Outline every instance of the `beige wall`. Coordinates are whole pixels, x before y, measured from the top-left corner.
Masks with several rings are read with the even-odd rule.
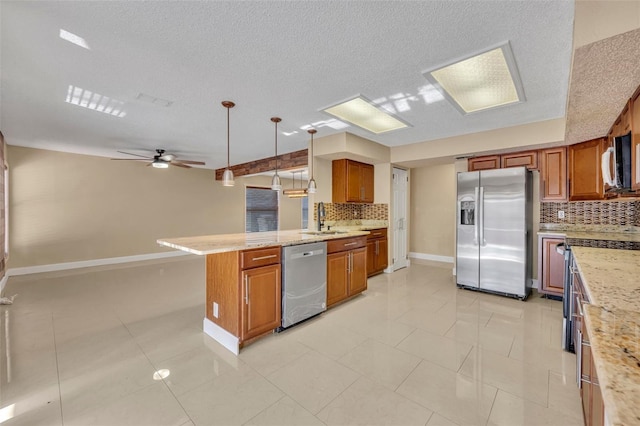
[[[244,232],[245,184],[267,187],[270,183],[270,177],[236,178],[236,186],[227,189],[215,181],[213,170],[172,168],[160,170],[132,161],[111,161],[105,158],[9,146],[10,188],[10,254],[9,265],[12,268],[168,251],[155,243],[157,238],[227,233]],[[299,229],[301,220],[300,201],[283,198],[281,204],[281,229]],[[291,180],[283,180],[284,187],[291,186]]]
[[[411,169],[410,190],[410,251],[424,254],[453,257],[455,248],[455,221],[456,177],[454,164],[445,164]]]

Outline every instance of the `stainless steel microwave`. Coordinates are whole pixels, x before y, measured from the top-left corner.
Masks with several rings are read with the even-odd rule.
[[[608,148],[602,156],[602,174],[604,183],[609,186],[611,191],[620,192],[631,190],[632,184],[631,147],[631,131],[628,134],[614,138],[613,146]]]

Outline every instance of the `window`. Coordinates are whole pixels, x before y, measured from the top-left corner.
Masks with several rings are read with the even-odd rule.
[[[303,197],[302,199],[301,197],[302,218],[301,229],[308,229],[308,199],[307,197]]]
[[[278,197],[279,191],[274,191],[269,188],[252,187],[246,186],[246,211],[245,232],[251,232],[278,231]]]

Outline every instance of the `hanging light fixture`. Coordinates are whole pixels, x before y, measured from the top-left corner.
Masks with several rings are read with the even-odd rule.
[[[309,129],[308,132],[311,136],[310,149],[310,155],[311,159],[309,167],[310,174],[310,178],[308,182],[307,191],[309,193],[315,193],[317,190],[317,186],[313,176],[313,165],[314,161],[313,150],[313,139],[314,135],[318,131],[315,129]]]
[[[306,197],[308,196],[307,191],[307,189],[303,188],[302,185],[302,175],[303,171],[300,171],[300,176],[301,176],[300,180],[301,184],[300,188],[296,188],[295,185],[295,172],[292,172],[292,176],[293,184],[291,189],[287,189],[283,190],[283,194],[288,196],[290,198],[301,198]]]
[[[280,178],[278,174],[278,164],[277,141],[277,130],[278,124],[282,119],[278,117],[272,117],[271,120],[275,125],[275,154],[276,164],[275,173],[272,179],[271,186],[272,190],[278,191],[282,189],[281,182]]]
[[[227,109],[227,167],[224,172],[222,178],[222,185],[226,187],[234,186],[234,176],[232,170],[230,169],[229,154],[230,150],[229,135],[229,114],[230,108],[232,108],[236,105],[230,101],[223,101],[221,105]]]

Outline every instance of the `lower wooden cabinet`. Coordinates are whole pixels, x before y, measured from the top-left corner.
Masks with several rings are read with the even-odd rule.
[[[564,242],[565,238],[551,237],[540,237],[538,243],[538,260],[539,266],[538,270],[539,290],[541,293],[553,295],[562,297],[564,290],[564,270],[565,266],[564,261],[564,255],[560,254],[556,251],[556,245]]]
[[[367,237],[367,276],[369,277],[381,273],[388,265],[388,246],[387,229],[376,229],[370,231],[370,233]]]
[[[237,338],[240,346],[245,342],[275,329],[281,325],[281,249],[279,246],[239,251],[211,254],[206,257],[206,318]]]
[[[581,333],[581,347],[579,353],[579,358],[577,361],[582,365],[579,370],[580,376],[580,390],[582,402],[584,418],[586,426],[604,426],[605,409],[601,391],[592,355],[588,332],[587,332],[584,320],[581,323],[582,328]]]
[[[362,237],[341,239],[328,242],[327,249],[327,305],[328,307],[353,296],[367,289],[367,260],[366,237]]]

